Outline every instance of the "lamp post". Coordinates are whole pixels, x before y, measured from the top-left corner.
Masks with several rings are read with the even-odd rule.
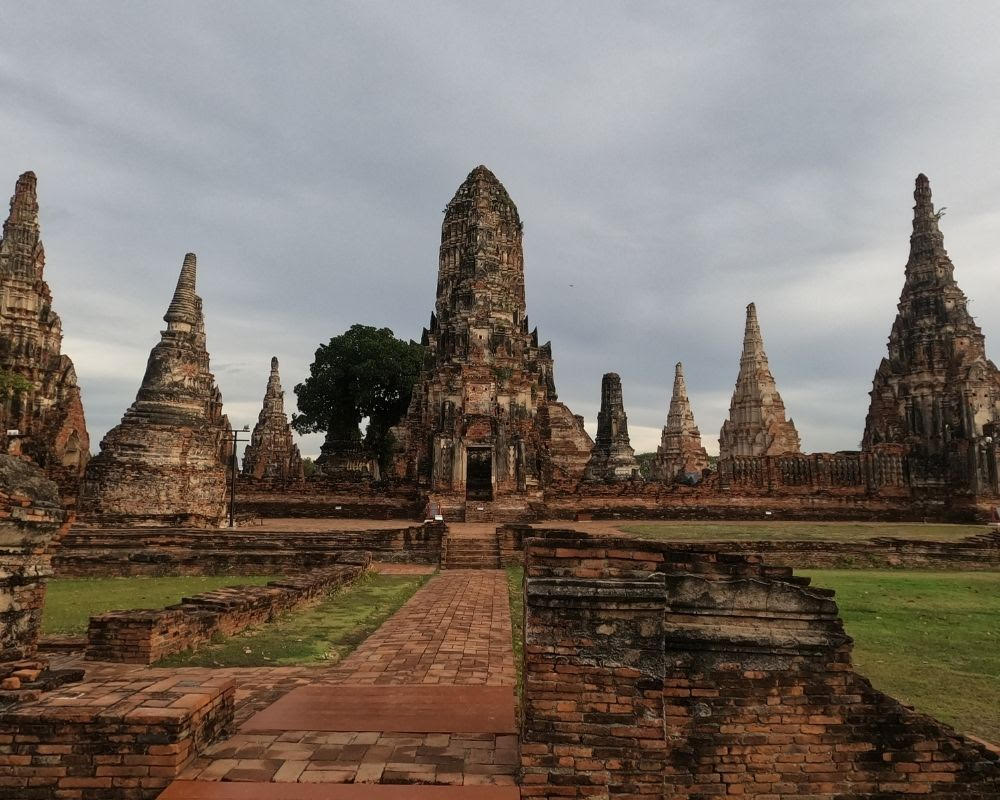
[[[249,425],[245,425],[241,430],[230,430],[232,441],[230,468],[231,473],[230,478],[229,519],[229,528],[235,527],[235,513],[236,493],[237,471],[237,449],[238,443],[250,441],[247,439],[243,439],[239,438],[239,434],[250,430]]]

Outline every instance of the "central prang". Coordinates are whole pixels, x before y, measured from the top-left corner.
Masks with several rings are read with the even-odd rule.
[[[439,259],[436,307],[421,342],[427,349],[425,366],[414,388],[407,415],[393,431],[396,443],[393,471],[397,478],[416,480],[426,491],[452,495],[451,501],[489,501],[509,495],[536,496],[554,481],[579,481],[593,444],[579,419],[557,400],[550,342],[540,345],[537,329],[530,329],[526,312],[521,219],[505,188],[485,166],[478,166],[468,175],[445,210]]]

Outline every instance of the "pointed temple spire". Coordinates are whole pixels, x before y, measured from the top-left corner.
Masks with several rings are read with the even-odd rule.
[[[164,318],[168,324],[158,344],[152,349],[135,402],[126,411],[121,423],[110,431],[101,442],[101,452],[88,465],[81,493],[81,509],[83,518],[104,523],[217,525],[224,511],[227,460],[230,450],[229,422],[222,410],[222,397],[211,372],[206,343],[201,299],[196,293],[196,258],[191,252],[185,256],[170,306]]]
[[[274,480],[283,482],[303,480],[303,465],[299,450],[295,443],[285,410],[277,356],[271,358],[270,372],[261,411],[244,454],[242,473],[246,478]]]
[[[414,386],[406,417],[391,431],[395,442],[389,477],[413,480],[428,491],[449,495],[450,508],[464,508],[467,500],[479,502],[506,496],[511,515],[553,482],[574,486],[580,479],[593,445],[581,421],[556,399],[551,347],[527,323],[524,271],[523,228],[518,209],[500,180],[482,164],[468,174],[446,207],[441,230],[435,308],[421,342],[426,354],[424,367]]]
[[[745,331],[739,373],[731,402],[729,417],[723,424],[720,434],[720,457],[775,455],[800,452],[799,436],[792,421],[786,419],[785,408],[770,370],[754,302],[747,305]]]
[[[903,287],[888,342],[888,354],[876,370],[862,445],[866,450],[882,444],[907,444],[916,455],[940,457],[989,433],[995,437],[1000,414],[1000,373],[985,354],[985,337],[968,310],[968,300],[954,279],[954,267],[944,247],[944,238],[939,226],[941,211],[935,212],[929,180],[922,172],[915,181],[912,231]],[[959,461],[969,461],[964,454],[956,456]]]
[[[654,479],[669,483],[679,479],[696,483],[709,465],[708,455],[701,442],[700,432],[696,424],[687,393],[682,363],[678,362],[675,366],[673,390],[666,422],[661,435],[661,441],[653,461],[652,472]]]
[[[594,446],[583,479],[590,482],[616,482],[630,480],[639,476],[639,465],[634,455],[634,451],[630,444],[620,376],[615,373],[606,373],[602,379],[601,405],[598,417],[598,428]]]
[[[198,324],[199,312],[196,290],[197,268],[197,259],[195,253],[187,253],[184,259],[173,296],[164,318],[168,324],[182,323],[193,327]]]
[[[3,227],[3,238],[0,244],[0,274],[30,280],[42,280],[44,267],[44,249],[40,239],[39,206],[37,200],[37,180],[34,172],[27,171],[18,178],[10,204],[10,211]]]
[[[0,369],[24,377],[32,387],[26,398],[12,395],[0,401],[0,432],[17,429],[21,451],[40,465],[59,486],[69,502],[75,502],[79,479],[89,457],[90,442],[74,366],[70,358],[61,352],[62,336],[61,320],[53,310],[52,294],[44,278],[45,255],[41,237],[36,175],[30,171],[22,174],[17,180],[0,241]]]

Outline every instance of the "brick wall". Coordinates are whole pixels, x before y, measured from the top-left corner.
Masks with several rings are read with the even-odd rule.
[[[955,541],[945,542],[883,537],[854,542],[796,541],[700,541],[696,543],[674,542],[669,546],[676,551],[714,552],[763,557],[770,566],[792,566],[803,569],[862,568],[902,568],[959,570],[966,571],[1000,569],[1000,532],[989,531]],[[523,564],[524,542],[529,538],[561,534],[557,529],[536,529],[528,525],[509,524],[497,527],[502,563],[507,566]]]
[[[562,532],[526,541],[525,674],[522,756],[524,797],[651,797],[699,799],[724,796],[770,798],[886,798],[919,794],[941,798],[1000,798],[1000,759],[934,719],[912,712],[876,690],[850,667],[851,640],[844,632],[831,591],[813,588],[786,568],[765,567],[756,557],[684,549],[631,539],[598,539]]]
[[[231,726],[234,714],[234,684],[211,677],[203,684],[198,678],[160,677],[82,684],[47,694],[41,699],[0,711],[0,800],[98,800],[153,800],[182,770],[188,761]]]
[[[363,573],[366,565],[332,567],[298,577],[271,582],[266,585],[223,588],[184,599],[180,604],[159,610],[115,611],[92,617],[88,630],[87,659],[94,660],[150,664],[168,655],[195,648],[216,634],[231,635],[251,626],[269,621],[283,613],[319,598],[336,588],[354,581]]]
[[[345,561],[356,560],[368,554],[376,561],[407,563],[439,564],[445,526],[431,523],[403,528],[357,531],[304,532],[278,532],[245,528],[230,530],[75,528],[69,531],[53,561],[56,572],[61,576],[90,576],[258,574],[272,572],[291,574],[323,568]]]

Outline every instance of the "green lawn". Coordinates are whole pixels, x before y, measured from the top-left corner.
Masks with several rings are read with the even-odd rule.
[[[1000,572],[977,573],[862,570],[805,570],[798,573],[812,577],[815,585],[835,589],[844,625],[855,640],[854,661],[856,670],[870,679],[876,687],[890,695],[959,729],[1000,743]]]
[[[228,576],[93,578],[55,578],[48,583],[43,614],[42,634],[85,634],[90,616],[114,610],[156,609],[177,603],[184,597],[222,587],[253,584],[258,586],[278,577],[273,575],[251,576]]]
[[[687,541],[695,540],[716,541],[790,540],[855,541],[878,537],[948,541],[960,539],[982,533],[987,529],[985,525],[960,525],[929,523],[899,523],[760,521],[720,521],[716,522],[696,521],[665,521],[655,522],[623,523],[616,527],[623,532],[649,539]]]
[[[336,662],[348,654],[406,602],[409,598],[430,577],[421,575],[384,575],[368,573],[356,583],[331,595],[319,604],[284,616],[271,623],[255,627],[231,637],[222,637],[195,650],[173,655],[160,662],[156,666],[194,666],[217,667],[244,666],[273,666]]]

